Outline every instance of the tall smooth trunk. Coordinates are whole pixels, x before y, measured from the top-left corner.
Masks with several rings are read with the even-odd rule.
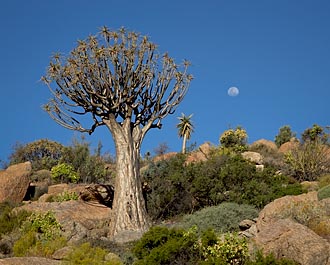
[[[186,152],[186,147],[187,137],[184,133],[183,137],[182,152],[182,154],[185,154]]]
[[[115,142],[116,150],[116,172],[115,187],[113,207],[113,215],[111,219],[110,230],[110,236],[113,236],[123,231],[145,232],[150,226],[143,196],[139,168],[140,147],[142,140],[138,134],[134,135],[128,125],[122,127],[110,128]]]

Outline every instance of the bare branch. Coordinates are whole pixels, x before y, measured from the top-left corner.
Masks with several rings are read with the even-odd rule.
[[[162,124],[162,119],[173,113],[178,105],[183,99],[188,89],[192,76],[187,73],[189,62],[184,61],[183,65],[178,65],[166,54],[160,56],[157,50],[157,46],[146,37],[134,32],[129,32],[122,28],[117,31],[111,31],[106,27],[102,27],[100,33],[95,36],[90,36],[85,40],[79,41],[75,49],[65,58],[59,54],[55,54],[50,62],[46,76],[42,78],[52,93],[53,97],[45,107],[45,109],[53,119],[61,125],[70,129],[92,133],[98,126],[102,126],[111,117],[116,118],[118,124],[123,124],[123,121],[129,120],[130,126],[140,128],[143,136],[151,128],[160,128]],[[92,124],[85,129],[78,121],[76,115],[84,115],[89,113],[92,118]]]

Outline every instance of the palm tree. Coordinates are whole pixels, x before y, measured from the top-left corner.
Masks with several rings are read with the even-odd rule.
[[[182,151],[183,155],[186,151],[186,144],[187,140],[189,140],[193,131],[194,127],[192,123],[191,119],[193,115],[185,116],[184,112],[183,114],[182,112],[182,116],[177,118],[181,121],[177,124],[178,132],[180,138],[183,138]]]

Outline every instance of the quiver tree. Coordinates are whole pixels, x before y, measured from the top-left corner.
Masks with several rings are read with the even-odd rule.
[[[58,54],[52,58],[46,76],[42,78],[52,92],[53,98],[43,107],[55,121],[66,128],[92,134],[97,127],[105,125],[112,135],[116,150],[116,174],[115,191],[110,234],[115,235],[124,230],[145,231],[149,225],[142,192],[139,171],[139,160],[141,144],[147,132],[153,128],[161,128],[163,119],[168,115],[173,113],[185,95],[192,77],[187,71],[189,63],[185,61],[182,65],[178,65],[166,54],[160,55],[155,44],[149,41],[148,37],[132,32],[128,32],[123,28],[118,31],[111,31],[104,26],[100,33],[83,41],[78,41],[77,45],[66,58]],[[90,115],[91,123],[88,127],[78,120],[78,116]]]

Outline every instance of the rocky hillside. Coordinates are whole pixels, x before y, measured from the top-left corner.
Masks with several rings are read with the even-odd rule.
[[[89,184],[67,184],[47,185],[43,188],[44,194],[40,193],[38,198],[30,194],[30,198],[34,197],[34,200],[26,200],[32,186],[35,193],[36,188],[43,187],[44,183],[32,183],[31,179],[32,169],[30,162],[14,165],[5,170],[0,172],[0,202],[22,203],[13,212],[25,211],[39,213],[53,213],[61,228],[60,237],[65,239],[65,244],[53,251],[45,257],[14,257],[13,247],[18,239],[17,231],[10,234],[0,234],[0,264],[57,264],[66,257],[71,250],[71,246],[86,241],[98,241],[100,245],[122,244],[139,239],[136,234],[128,233],[118,238],[108,238],[108,230],[111,219],[113,191],[112,186]],[[295,261],[300,264],[307,265],[330,265],[330,196],[320,196],[317,182],[310,182],[303,184],[308,186],[309,192],[295,196],[285,196],[275,200],[268,204],[261,210],[257,219],[253,220],[245,220],[245,225],[241,225],[243,230],[240,234],[248,239],[250,249],[262,249],[265,254],[273,253],[275,257],[279,259],[284,257]],[[259,148],[257,144],[269,145],[269,150],[277,151],[277,146],[266,142],[255,143],[254,150],[241,154],[245,159],[255,165],[258,170],[264,170],[264,164],[268,159],[260,153],[254,151]],[[186,158],[185,165],[208,160],[212,152],[212,146],[205,144]],[[114,264],[121,264],[118,256],[110,252],[106,255],[109,262],[119,262]],[[174,157],[175,153],[167,156],[156,158],[155,162]],[[286,146],[285,152],[293,147]]]

